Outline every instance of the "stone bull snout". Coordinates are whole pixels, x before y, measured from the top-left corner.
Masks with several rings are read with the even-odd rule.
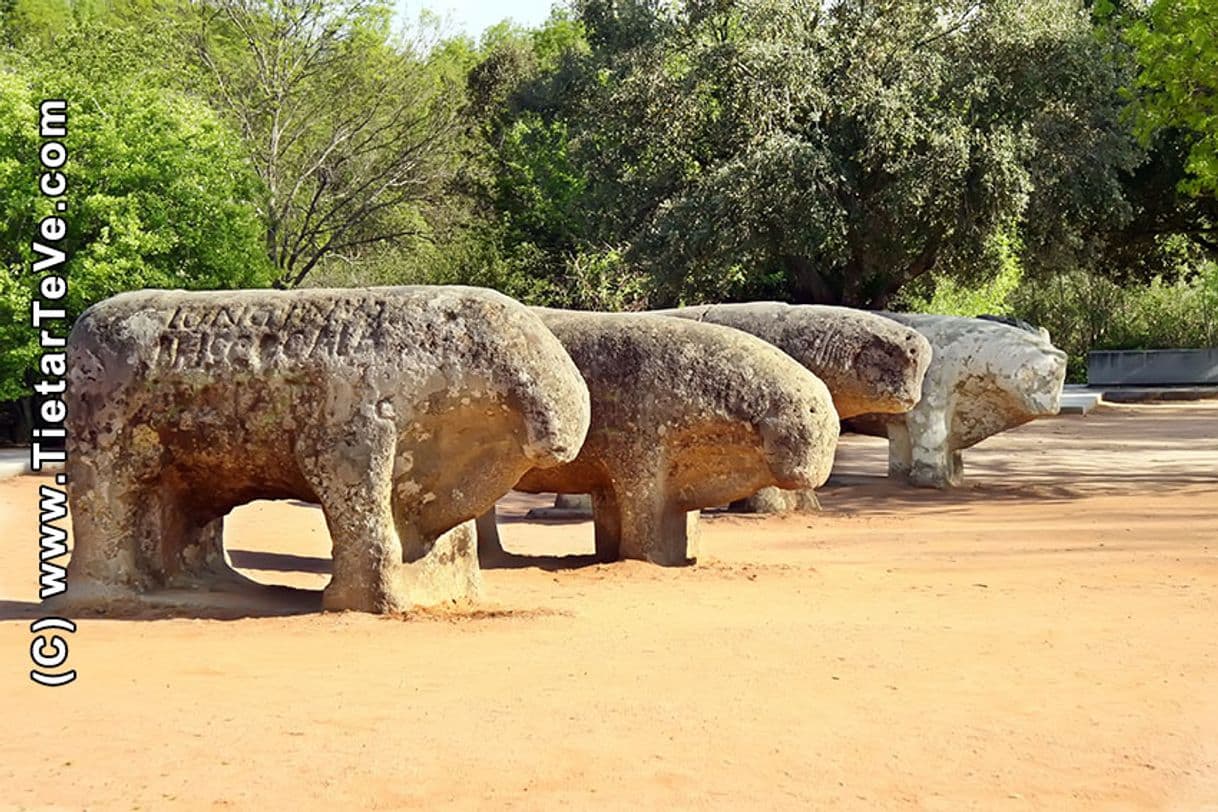
[[[1007,389],[1027,414],[1037,417],[1057,415],[1060,410],[1062,392],[1067,369],[1067,353],[1046,342],[1037,342],[1036,346],[1028,348],[1023,362],[1012,377],[1013,385]]]
[[[772,487],[791,490],[814,489],[820,487],[829,478],[835,454],[812,453],[828,440],[835,450],[841,424],[834,410],[822,408],[803,415],[791,413],[803,406],[798,403],[789,403],[775,415],[764,419],[758,424],[764,443],[764,454],[774,479]],[[817,381],[825,401],[831,401],[828,391],[821,382]]]
[[[910,329],[898,336],[876,335],[869,338],[854,358],[853,367],[858,380],[854,399],[868,404],[863,407],[869,412],[902,413],[912,409],[921,399],[922,384],[933,354],[929,341]]]
[[[532,375],[517,369],[511,369],[508,400],[521,415],[525,431],[525,441],[521,449],[524,456],[536,467],[550,467],[571,461],[577,456],[586,437],[590,419],[590,403],[586,387],[539,387]],[[579,371],[566,353],[559,357],[538,357],[536,363],[550,363],[558,375],[578,377]],[[538,345],[549,349],[550,345],[544,340]]]

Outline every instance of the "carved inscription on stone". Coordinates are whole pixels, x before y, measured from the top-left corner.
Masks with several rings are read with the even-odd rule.
[[[338,299],[328,303],[304,301],[286,306],[260,303],[201,306],[197,303],[177,308],[163,322],[153,365],[179,370],[205,369],[228,366],[264,369],[288,361],[333,361],[381,349],[386,301]]]

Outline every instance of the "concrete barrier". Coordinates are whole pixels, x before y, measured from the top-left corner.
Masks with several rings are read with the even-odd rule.
[[[0,449],[0,479],[33,474],[30,465],[30,449],[26,447]],[[64,470],[64,465],[60,463],[44,463],[40,475],[45,476],[51,476]]]
[[[1131,351],[1093,351],[1088,354],[1087,378],[1089,386],[1141,386],[1208,385],[1218,384],[1218,348],[1200,349],[1135,350]]]

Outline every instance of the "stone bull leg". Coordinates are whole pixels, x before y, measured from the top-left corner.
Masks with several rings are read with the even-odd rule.
[[[902,478],[910,484],[920,487],[945,489],[962,485],[963,465],[960,451],[952,448],[950,430],[947,424],[945,410],[934,402],[938,399],[933,396],[906,415],[902,421],[889,423],[887,427],[889,442],[889,477]]]
[[[867,414],[850,419],[846,425],[859,432],[889,438],[889,475],[920,487],[950,488],[963,483],[963,451],[994,434],[1058,412],[1066,367],[1066,354],[1051,345],[1044,334],[986,320],[919,314],[882,314],[921,332],[932,344],[934,357],[923,383],[922,399],[905,415]]]
[[[477,536],[476,545],[480,564],[484,567],[491,567],[502,564],[507,554],[503,547],[498,530],[496,506],[492,507],[476,518],[476,532]]]
[[[594,538],[595,555],[598,561],[606,563],[622,560],[622,512],[618,498],[611,485],[598,490],[589,496],[593,506]]]
[[[888,476],[895,479],[908,479],[913,465],[912,446],[908,429],[904,421],[894,421],[887,424],[886,429],[889,441]]]
[[[660,314],[722,325],[746,332],[776,346],[820,378],[828,388],[839,416],[844,419],[863,414],[900,414],[912,409],[921,397],[923,381],[932,358],[931,343],[916,330],[873,313],[839,307],[812,305],[788,305],[772,301],[739,304],[709,305],[656,312]],[[760,513],[813,512],[821,510],[814,490],[790,491],[769,487],[731,505],[733,511]]]
[[[579,502],[587,501],[590,506],[588,514],[593,520],[596,560],[605,564],[626,558],[645,560],[664,565],[683,565],[695,562],[699,551],[698,510],[684,510],[654,493],[654,479],[646,476],[631,478],[621,491],[631,496],[620,502],[614,488],[609,485],[592,494],[573,494]],[[482,567],[493,568],[523,562],[527,557],[510,554],[503,548],[497,525],[496,510],[492,509],[478,517],[476,525],[478,557]],[[569,517],[571,510],[562,508],[562,517]]]
[[[818,378],[776,348],[744,333],[715,325],[643,314],[612,314],[538,310],[542,318],[567,349],[587,383],[592,401],[592,423],[581,453],[571,462],[551,469],[532,469],[516,484],[516,489],[536,493],[591,494],[598,558],[638,558],[664,565],[682,565],[697,559],[697,510],[737,500],[773,484],[793,489],[815,487],[827,478],[840,425],[827,390]]]
[[[605,516],[606,510],[602,508],[601,519],[597,524],[598,555],[607,558],[616,549],[618,558],[642,560],[665,566],[680,566],[696,563],[699,552],[699,510],[684,510],[659,494],[651,498],[618,503],[618,517],[614,519]],[[611,535],[614,530],[619,534],[615,540]]]
[[[322,599],[326,608],[383,612],[477,596],[479,582],[471,519],[490,507],[526,471],[572,460],[583,441],[589,418],[587,389],[572,361],[537,316],[501,294],[470,288],[433,288],[197,293],[146,291],[124,294],[90,308],[78,321],[69,340],[69,491],[75,539],[66,592],[50,602],[55,609],[121,612],[141,605],[204,606],[211,592],[265,590],[231,570],[223,545],[223,517],[234,507],[255,499],[288,498],[321,503],[333,540],[333,578]]]
[[[307,436],[298,443],[297,454],[300,467],[322,506],[332,541],[332,578],[323,595],[323,608],[375,612],[399,612],[409,609],[415,596],[404,578],[404,554],[402,541],[395,527],[390,504],[396,432],[391,423],[364,416],[331,432],[318,432],[319,436]]]
[[[673,566],[695,563],[699,552],[699,510],[683,510],[659,498],[631,498],[621,503],[610,486],[589,495],[579,494],[594,506],[588,513],[593,520],[596,561],[607,563],[627,559],[647,560],[657,564]],[[478,517],[476,525],[478,557],[481,566],[488,568],[500,567],[524,561],[527,557],[510,554],[503,548],[497,526],[496,513],[494,508]],[[635,486],[626,488],[625,492],[635,494],[646,491],[649,484],[644,480]]]
[[[667,460],[660,454],[649,456],[644,448],[636,448],[630,457],[643,464],[632,467],[624,465],[612,485],[594,491],[592,495],[597,558],[602,561],[625,559],[645,560],[664,566],[679,566],[694,563],[698,555],[698,526],[699,510],[683,508],[666,484]]]

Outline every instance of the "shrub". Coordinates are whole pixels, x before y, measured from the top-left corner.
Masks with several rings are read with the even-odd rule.
[[[1021,318],[1047,328],[1056,344],[1070,355],[1070,381],[1085,381],[1086,353],[1090,350],[1189,348],[1218,346],[1218,265],[1208,263],[1171,284],[1158,277],[1145,285],[1123,287],[1105,278],[1081,272],[1063,274],[1051,279],[1021,286],[1009,299],[1013,312]]]

